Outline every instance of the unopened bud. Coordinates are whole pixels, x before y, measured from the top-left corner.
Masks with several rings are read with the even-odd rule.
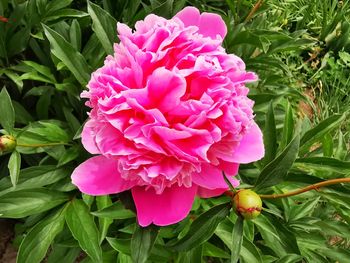
[[[15,149],[17,144],[16,140],[13,136],[9,135],[4,135],[0,137],[0,153],[6,152],[10,152],[14,150]]]
[[[241,215],[244,219],[249,219],[247,220],[253,219],[260,215],[262,208],[262,203],[261,199],[258,194],[257,195],[254,191],[247,189],[242,189],[244,190],[240,190],[234,195],[233,200],[234,207],[237,213]]]

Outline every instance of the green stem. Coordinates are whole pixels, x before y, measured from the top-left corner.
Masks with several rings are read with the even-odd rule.
[[[248,22],[253,16],[257,11],[259,9],[263,2],[263,0],[258,0],[251,10],[248,15],[244,21],[244,22]]]
[[[261,199],[268,199],[283,198],[292,196],[296,195],[309,191],[313,190],[317,190],[321,187],[337,184],[344,183],[350,183],[350,178],[340,178],[336,179],[332,179],[321,182],[299,189],[285,193],[281,194],[260,195],[259,195]]]
[[[17,144],[17,146],[24,147],[30,147],[34,148],[41,147],[59,146],[60,145],[70,145],[69,143],[57,142],[55,143],[39,144]]]
[[[302,188],[296,190],[281,194],[261,194],[259,195],[261,199],[269,199],[284,198],[297,195],[306,192],[313,190],[318,190],[319,188],[331,185],[343,183],[350,183],[350,178],[339,178],[335,179],[332,179],[317,183],[310,185],[306,187]],[[236,193],[231,191],[226,191],[224,194],[228,196],[233,197]]]

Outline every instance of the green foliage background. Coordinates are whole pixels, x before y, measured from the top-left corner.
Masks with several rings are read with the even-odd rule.
[[[265,135],[266,157],[257,163],[240,166],[241,188],[252,187],[260,194],[280,193],[327,179],[350,177],[349,131],[350,87],[350,1],[324,0],[276,0],[264,1],[236,0],[144,0],[107,0],[90,2],[66,0],[0,0],[0,15],[10,20],[0,22],[0,122],[3,134],[13,134],[21,145],[36,145],[32,147],[18,146],[14,152],[0,156],[0,217],[17,219],[15,245],[19,248],[18,263],[55,262],[103,262],[227,262],[238,250],[241,231],[243,236],[239,258],[240,262],[252,263],[259,262],[311,262],[350,262],[350,186],[343,184],[324,188],[286,199],[264,200],[264,210],[261,216],[242,225],[231,208],[229,197],[196,200],[190,216],[178,224],[160,228],[155,227],[141,228],[137,226],[132,200],[129,193],[97,197],[82,195],[70,182],[70,174],[75,167],[89,157],[80,144],[80,132],[88,111],[79,97],[90,77],[90,73],[102,65],[106,54],[112,53],[112,43],[117,42],[115,27],[117,20],[131,26],[151,12],[169,18],[186,5],[193,5],[201,10],[219,13],[227,23],[228,33],[224,44],[228,52],[236,54],[244,59],[248,69],[259,73],[260,81],[251,87],[250,97],[255,101],[256,118]]]

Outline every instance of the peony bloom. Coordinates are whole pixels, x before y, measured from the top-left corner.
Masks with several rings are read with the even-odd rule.
[[[87,105],[92,108],[82,133],[82,143],[89,152],[96,155],[78,166],[72,174],[72,181],[81,191],[90,195],[102,195],[119,193],[130,189],[136,206],[138,222],[142,227],[152,223],[162,226],[178,222],[187,216],[192,206],[195,196],[207,198],[220,195],[228,189],[222,175],[223,170],[229,177],[235,187],[240,183],[232,177],[237,174],[240,163],[248,163],[263,158],[264,150],[261,131],[254,121],[253,102],[247,98],[248,89],[244,83],[255,81],[257,77],[254,73],[245,71],[245,64],[239,57],[225,52],[222,43],[227,31],[224,21],[219,15],[210,13],[200,13],[195,7],[187,7],[170,20],[150,14],[142,21],[137,22],[134,31],[124,24],[118,23],[117,28],[121,42],[114,45],[114,55],[106,58],[103,66],[94,72],[88,85],[88,91],[82,92],[82,97],[88,99]]]

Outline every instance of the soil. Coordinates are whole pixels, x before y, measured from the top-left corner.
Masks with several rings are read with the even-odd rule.
[[[0,263],[15,263],[17,254],[16,250],[12,245],[12,241],[14,237],[14,228],[15,222],[11,220],[5,219],[0,219]]]

